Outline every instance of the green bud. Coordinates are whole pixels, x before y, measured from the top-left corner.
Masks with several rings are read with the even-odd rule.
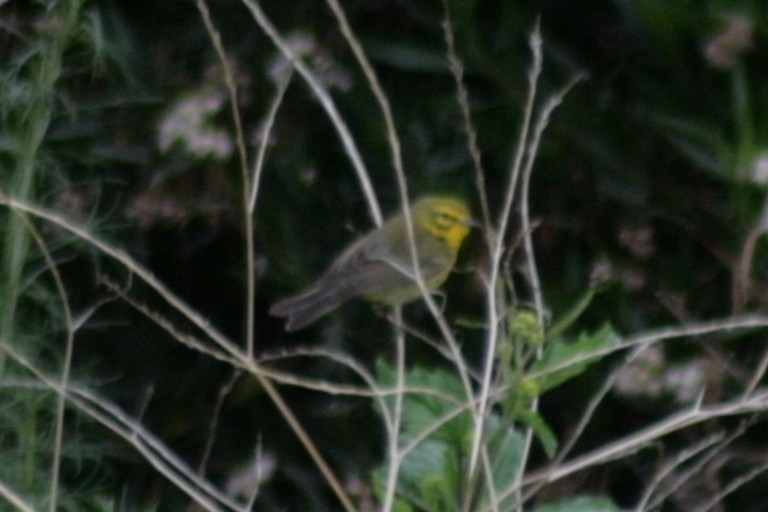
[[[543,345],[545,340],[543,329],[539,323],[535,312],[529,309],[521,309],[516,312],[512,318],[510,328],[512,333],[515,338],[522,340],[530,345],[538,347]]]
[[[520,396],[527,398],[535,398],[539,396],[541,392],[541,386],[540,382],[536,379],[532,378],[526,378],[521,381],[519,387],[519,392]]]

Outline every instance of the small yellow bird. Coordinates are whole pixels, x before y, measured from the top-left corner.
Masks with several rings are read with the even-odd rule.
[[[419,298],[421,293],[416,281],[404,214],[400,213],[349,246],[311,287],[297,295],[286,298],[274,304],[269,311],[272,315],[287,318],[286,330],[290,332],[301,329],[353,298],[360,298],[388,305],[400,305]],[[430,290],[437,288],[446,280],[456,261],[458,252],[473,223],[467,205],[458,199],[440,196],[427,196],[419,199],[410,208],[421,276]]]

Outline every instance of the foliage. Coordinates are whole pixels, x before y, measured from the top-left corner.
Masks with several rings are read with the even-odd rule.
[[[473,425],[471,415],[462,403],[463,395],[461,384],[454,376],[439,370],[431,371],[417,368],[407,372],[406,381],[407,391],[403,405],[402,432],[399,437],[401,446],[407,450],[402,465],[398,487],[398,501],[396,506],[403,510],[446,511],[462,508],[462,500],[478,491],[464,488],[462,468],[469,454]],[[503,422],[499,416],[493,415],[488,422],[485,433],[489,448],[489,461],[495,489],[503,489],[513,484],[517,474],[523,449],[523,436],[513,428],[512,424]],[[394,386],[396,381],[395,370],[380,361],[377,365],[378,380],[384,389]],[[492,502],[486,490],[481,492],[482,496],[469,505],[474,509],[486,507]],[[508,497],[495,505],[505,510],[514,508],[514,497]],[[384,468],[377,474],[380,483]],[[378,494],[384,495],[379,483]]]
[[[67,510],[484,510],[760,510],[767,466],[761,459],[766,403],[766,249],[768,161],[767,11],[761,1],[566,0],[357,2],[151,1],[56,0],[0,3],[0,267],[0,460],[0,508]],[[289,335],[267,312],[274,301],[311,283],[343,245],[425,191],[466,197],[484,229],[473,232],[445,289],[397,312],[351,303],[304,331]]]

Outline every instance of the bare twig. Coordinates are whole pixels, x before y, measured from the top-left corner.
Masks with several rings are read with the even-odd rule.
[[[0,190],[0,203],[45,220],[71,233],[90,244],[124,266],[140,278],[178,312],[188,319],[212,340],[229,356],[236,360],[238,364],[256,378],[311,457],[346,510],[353,511],[354,505],[336,476],[330,468],[314,443],[274,385],[263,373],[259,365],[244,353],[229,339],[196,311],[189,306],[148,270],[125,252],[105,242],[81,227],[75,225],[60,215],[42,208],[9,197]]]
[[[29,371],[49,389],[63,397],[79,410],[103,425],[111,431],[125,440],[132,446],[160,473],[173,482],[176,487],[187,494],[199,505],[210,511],[220,511],[231,510],[245,512],[245,510],[227,497],[208,482],[197,477],[194,471],[168,449],[138,422],[133,420],[112,404],[84,390],[61,387],[56,381],[45,374],[35,365],[9,345],[6,340],[0,338],[0,350]]]
[[[491,248],[490,274],[487,279],[486,288],[486,309],[488,329],[485,348],[486,352],[483,367],[483,380],[480,392],[479,408],[474,417],[475,425],[469,460],[469,482],[473,477],[482,445],[485,420],[489,406],[488,400],[491,393],[491,384],[498,341],[504,336],[500,331],[501,315],[505,311],[500,311],[498,294],[499,290],[498,284],[501,273],[504,250],[504,238],[511,216],[512,206],[517,190],[517,184],[520,174],[536,97],[538,80],[542,67],[541,37],[538,22],[529,39],[533,60],[528,76],[529,88],[524,108],[524,115],[509,171],[509,178],[502,210],[498,217],[496,236]]]
[[[734,431],[724,438],[720,435],[720,440],[714,445],[708,448],[703,456],[701,456],[699,461],[689,467],[672,482],[666,488],[663,493],[657,493],[657,496],[653,496],[653,500],[648,503],[648,509],[654,510],[660,506],[667,497],[675,492],[687,481],[696,477],[700,477],[705,470],[705,466],[722,453],[725,448],[743,434],[747,425],[751,422],[743,421]],[[706,446],[697,442],[696,444],[680,453],[679,457],[668,466],[670,472],[678,465],[674,463],[679,460],[681,464],[688,454],[693,455],[696,448]],[[639,504],[637,508],[638,512],[646,508],[641,509]],[[710,438],[716,439],[718,435],[714,435]],[[653,486],[649,486],[649,490],[653,490]],[[663,472],[658,476],[663,478]],[[649,493],[649,497],[653,495]]]
[[[768,390],[761,390],[746,401],[740,399],[708,406],[702,406],[698,403],[686,410],[681,411],[645,428],[639,430],[629,435],[606,444],[597,449],[551,469],[536,473],[526,478],[524,483],[528,484],[543,479],[548,482],[553,482],[573,473],[598,464],[602,464],[642,449],[662,437],[693,425],[709,421],[716,418],[763,412],[768,409]]]
[[[696,508],[693,512],[707,512],[722,501],[726,497],[765,472],[768,471],[768,461],[764,461],[763,463],[756,466],[739,477],[735,478],[723,489],[702,505]]]
[[[337,109],[330,95],[321,82],[303,61],[296,55],[265,14],[256,0],[242,0],[245,5],[251,12],[256,22],[264,31],[284,56],[288,59],[314,92],[323,108],[324,108],[337,131],[347,154],[349,156],[355,170],[374,222],[378,227],[383,223],[383,219],[378,201],[369,175],[349,129]]]
[[[253,222],[253,217],[249,207],[252,184],[250,182],[246,148],[241,117],[239,110],[239,102],[236,82],[219,33],[212,21],[205,0],[197,0],[197,5],[224,72],[224,79],[230,99],[231,112],[234,123],[241,175],[242,189],[243,226],[246,240],[245,255],[246,279],[246,325],[245,344],[248,358],[253,358],[254,352],[255,306],[255,248]]]
[[[491,216],[489,207],[485,182],[485,173],[482,163],[481,155],[477,140],[477,133],[473,124],[469,104],[469,96],[464,81],[464,67],[456,52],[453,29],[449,4],[444,0],[443,5],[444,17],[442,25],[449,63],[449,67],[456,83],[456,99],[461,111],[464,129],[467,139],[467,145],[473,165],[475,176],[475,182],[480,203],[484,230],[489,248],[491,247],[490,238],[492,234]]]
[[[22,512],[35,512],[35,510],[32,506],[25,502],[22,497],[7,486],[0,480],[0,496],[3,496],[9,503],[18,508],[16,509]]]
[[[28,230],[41,252],[53,278],[56,290],[61,303],[65,326],[65,349],[62,364],[60,383],[61,389],[66,389],[69,384],[74,346],[74,338],[76,326],[72,313],[67,292],[56,262],[51,254],[47,244],[35,226],[25,213],[14,211],[18,217]],[[60,476],[60,469],[64,428],[65,404],[64,397],[60,395],[57,401],[54,432],[54,442],[52,462],[52,470],[50,486],[49,511],[54,512],[58,507],[58,491]]]
[[[206,468],[217,434],[218,427],[221,414],[226,399],[231,392],[235,384],[242,374],[238,369],[232,373],[230,378],[222,385],[217,396],[217,399],[212,413],[205,445],[201,459],[198,465],[198,474],[204,478]]]

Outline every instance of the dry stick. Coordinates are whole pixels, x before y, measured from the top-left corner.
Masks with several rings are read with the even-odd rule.
[[[472,482],[483,440],[483,433],[489,400],[497,343],[500,336],[499,326],[504,312],[498,311],[497,286],[501,269],[501,262],[504,249],[504,236],[510,219],[513,201],[515,196],[534,106],[538,79],[542,66],[541,38],[538,21],[528,41],[532,51],[533,61],[528,76],[529,90],[524,109],[523,121],[509,172],[510,176],[502,211],[497,221],[498,231],[492,245],[491,264],[491,272],[486,285],[487,297],[488,330],[485,360],[483,368],[483,380],[478,411],[474,416],[475,424],[470,456],[468,482]]]
[[[242,0],[251,13],[258,24],[309,85],[326,111],[340,136],[346,152],[350,158],[355,169],[362,188],[368,202],[369,208],[375,224],[380,227],[383,222],[380,208],[369,176],[349,130],[343,120],[329,94],[317,78],[304,63],[301,59],[297,58],[261,9],[258,3],[252,0]],[[348,510],[352,510],[353,506],[349,499],[317,452],[314,456],[321,470],[329,481],[337,495]],[[314,451],[314,446],[308,438],[305,442]]]
[[[4,339],[0,339],[0,349],[29,371],[49,389],[64,397],[82,412],[89,416],[125,440],[144,456],[147,461],[175,485],[207,510],[214,511],[222,510],[216,503],[225,505],[228,509],[247,512],[219,491],[208,482],[197,477],[191,469],[148,432],[141,424],[129,418],[118,408],[84,390],[76,390],[71,387],[64,390],[55,380],[50,378],[36,366],[7,343]]]
[[[521,216],[524,247],[528,269],[527,276],[531,287],[538,324],[544,328],[546,315],[533,246],[531,222],[529,212],[529,189],[533,166],[542,134],[549,123],[552,112],[561,104],[566,94],[579,82],[585,78],[585,74],[577,74],[557,93],[549,99],[539,115],[526,151],[526,160],[524,165],[521,192]],[[521,467],[516,478],[518,484],[523,475],[533,437],[533,429],[527,426],[521,460]],[[537,397],[531,402],[530,411],[534,413],[538,410],[539,397]],[[535,358],[541,358],[543,351],[543,347],[537,347]],[[522,499],[518,504],[518,508],[522,508]]]
[[[235,80],[219,33],[212,21],[205,0],[197,0],[197,6],[202,16],[205,26],[219,59],[224,72],[224,79],[230,99],[232,117],[234,122],[241,174],[243,219],[246,243],[245,253],[246,273],[246,335],[245,339],[247,358],[253,358],[254,352],[255,306],[255,247],[253,227],[253,218],[248,207],[251,186],[249,175],[246,149],[241,118],[239,110],[239,100]]]
[[[539,325],[544,326],[545,318],[544,306],[538,273],[536,266],[532,238],[532,229],[529,212],[529,189],[533,167],[541,138],[544,131],[548,125],[552,113],[562,102],[566,94],[579,82],[586,78],[585,74],[579,73],[570,80],[567,84],[548,100],[539,116],[526,151],[526,160],[523,170],[521,197],[521,215],[524,246],[528,268],[528,279],[531,285],[535,308]]]
[[[256,200],[258,193],[266,152],[277,113],[282,103],[293,74],[293,67],[290,71],[279,83],[277,94],[270,105],[260,137],[260,142],[253,170],[253,176],[251,182],[251,186],[250,199],[248,205],[248,210],[250,215],[254,215]]]
[[[389,435],[387,479],[385,490],[384,503],[382,507],[382,512],[388,512],[393,509],[396,488],[402,459],[399,452],[399,435],[401,427],[405,384],[405,362],[406,358],[405,349],[405,333],[399,326],[402,322],[402,311],[401,307],[395,307],[393,312],[396,324],[395,331],[396,355],[396,383],[393,409],[390,420],[386,423]]]
[[[700,401],[702,396],[690,410],[680,412],[623,438],[570,461],[562,466],[558,466],[538,471],[524,480],[520,485],[540,484],[541,482],[550,483],[566,476],[594,465],[608,462],[626,454],[633,453],[654,442],[659,438],[692,425],[708,421],[717,417],[751,413],[761,413],[768,409],[768,389],[763,389],[760,395],[751,397],[749,401],[736,400],[712,406],[702,407]],[[504,498],[518,491],[517,486],[505,490],[502,496]]]
[[[456,85],[456,99],[462,115],[465,134],[467,138],[467,143],[475,174],[475,182],[480,202],[486,241],[490,250],[491,244],[490,239],[492,231],[485,179],[485,174],[482,164],[481,155],[477,140],[477,134],[472,120],[469,106],[468,93],[464,81],[464,69],[462,61],[458,58],[455,47],[454,35],[448,2],[443,0],[444,17],[442,25],[449,63],[449,67]]]
[[[735,400],[714,405],[706,406],[697,403],[690,409],[681,411],[634,433],[607,444],[591,452],[578,457],[556,468],[532,475],[524,483],[531,483],[542,479],[548,482],[552,482],[591,466],[608,462],[626,454],[633,453],[664,436],[690,426],[717,418],[759,412],[765,412],[768,408],[768,388],[759,394],[752,397],[749,401]]]
[[[198,465],[198,474],[203,478],[205,474],[205,469],[208,463],[216,438],[217,430],[224,404],[228,395],[230,394],[236,382],[240,377],[242,372],[239,370],[235,370],[229,380],[225,382],[219,391],[212,415],[208,430],[208,434],[202,456]]]
[[[456,52],[454,35],[448,2],[443,2],[444,17],[442,25],[450,69],[456,85],[456,99],[461,112],[465,134],[467,138],[467,145],[473,164],[475,175],[475,183],[480,202],[484,229],[484,238],[489,251],[492,251],[493,244],[492,240],[493,234],[490,210],[488,203],[484,171],[479,146],[477,140],[477,133],[471,118],[467,88],[464,82],[464,67]],[[485,479],[491,503],[495,505],[497,502],[491,462],[485,449],[481,447],[481,455],[485,473],[489,477]],[[465,498],[464,506],[466,510],[471,505],[472,491],[470,490]]]
[[[745,315],[744,316],[672,327],[666,327],[652,330],[633,336],[628,337],[619,343],[607,346],[581,354],[545,369],[529,373],[525,377],[532,378],[540,378],[560,371],[573,365],[579,364],[593,359],[600,358],[625,349],[642,345],[652,342],[659,342],[670,339],[698,336],[741,329],[768,327],[768,315]]]
[[[733,313],[740,313],[748,300],[753,284],[751,281],[751,274],[756,247],[758,239],[768,231],[768,195],[764,201],[762,212],[757,222],[748,233],[740,254],[738,261],[734,264],[733,273],[732,291]]]
[[[320,453],[316,446],[271,381],[264,375],[260,366],[239,349],[236,345],[160,281],[150,272],[125,252],[104,242],[83,229],[74,225],[59,215],[41,208],[9,197],[0,190],[0,204],[5,204],[50,222],[79,237],[122,264],[138,276],[175,309],[200,329],[256,378],[305,448],[347,511],[354,511],[354,506],[341,484]]]
[[[718,432],[703,439],[693,445],[682,450],[656,470],[650,483],[646,488],[641,498],[635,507],[635,512],[644,512],[646,508],[663,481],[682,465],[715,445],[715,451],[721,449],[721,442],[724,436],[722,432]],[[700,463],[693,466],[699,472],[701,468]],[[703,461],[708,461],[710,457],[703,457]]]
[[[416,245],[413,222],[409,209],[409,199],[399,140],[389,102],[370,63],[357,39],[353,33],[343,10],[337,0],[326,0],[336,18],[342,33],[345,37],[367,79],[372,92],[378,102],[384,118],[394,168],[403,208],[414,278],[431,313],[437,322],[441,332],[454,353],[458,363],[457,367],[470,404],[474,403],[472,399],[473,393],[466,366],[462,361],[460,349],[440,309],[436,304],[423,278],[419,264],[418,250]],[[383,511],[390,511],[393,505],[396,482],[396,472],[391,471],[384,502]],[[395,438],[391,441],[396,452],[398,431],[395,431]],[[403,382],[404,376],[398,375],[398,383]],[[402,336],[402,330],[398,329],[398,336]],[[396,412],[399,412],[398,405],[396,400]]]
[[[323,386],[323,391],[329,394],[336,395],[343,395],[347,394],[359,396],[376,396],[382,394],[376,391],[378,388],[375,378],[363,365],[353,358],[343,353],[338,353],[319,348],[296,348],[275,353],[260,354],[259,363],[264,363],[283,360],[283,359],[304,357],[317,358],[324,358],[343,366],[357,375],[372,391],[365,391],[360,388],[355,388],[345,385],[331,384],[327,386]],[[292,382],[312,382],[308,379],[292,380]],[[264,368],[265,372],[274,372],[274,370]],[[309,389],[314,389],[310,385]]]
[[[697,402],[691,409],[680,412],[667,418],[576,458],[566,463],[561,466],[537,472],[524,479],[521,485],[528,485],[543,481],[547,483],[551,483],[577,472],[599,464],[603,464],[640,450],[652,444],[662,437],[693,425],[709,421],[716,418],[751,413],[761,413],[768,410],[768,388],[758,396],[754,396],[748,403],[738,400],[710,406],[703,407]],[[503,499],[519,491],[517,487],[511,487],[502,493],[501,498]],[[490,510],[486,508],[484,512]]]
[[[334,125],[340,137],[346,153],[350,158],[367,201],[372,218],[376,226],[382,226],[383,219],[373,186],[362,159],[349,130],[329,94],[320,81],[302,60],[296,56],[262,10],[258,2],[254,0],[241,0],[250,11],[257,23],[280,51],[291,63],[310,87],[315,94]]]
[[[239,366],[239,360],[224,352],[215,349],[192,335],[183,332],[174,325],[171,321],[142,303],[130,296],[117,285],[107,278],[102,278],[101,281],[119,297],[136,310],[144,315],[151,321],[166,332],[180,343],[207,356],[235,367]]]
[[[577,83],[583,79],[583,75],[579,74],[572,78],[564,87],[548,100],[538,117],[531,136],[526,146],[525,155],[525,160],[522,171],[521,200],[520,213],[524,247],[528,269],[527,276],[531,287],[538,324],[543,327],[546,320],[546,315],[533,246],[532,235],[533,230],[529,212],[529,190],[533,167],[542,135],[548,125],[552,113],[562,102],[564,97]],[[516,474],[515,485],[518,485],[523,476],[533,437],[533,428],[526,427],[522,453],[520,460],[521,467]],[[531,402],[530,411],[534,413],[538,410],[538,396]],[[543,347],[538,347],[535,356],[537,360],[543,353]],[[518,509],[522,510],[523,500],[518,499]]]
[[[318,357],[327,358],[344,366],[356,373],[368,385],[368,389],[297,377],[292,374],[280,372],[262,367],[263,372],[273,380],[282,384],[296,386],[332,395],[368,397],[377,399],[385,414],[388,409],[382,401],[386,397],[399,393],[399,389],[384,389],[379,387],[372,375],[352,358],[320,349],[294,349],[281,354],[269,354],[259,358],[260,363],[275,361],[286,358],[307,357]],[[402,394],[409,394],[431,396],[456,405],[462,405],[465,410],[467,405],[457,402],[453,396],[436,391],[432,388],[409,386],[402,390]]]
[[[454,353],[450,351],[450,347],[445,347],[440,344],[438,340],[431,338],[428,333],[404,322],[401,326],[405,331],[406,333],[423,342],[432,348],[441,356],[449,362],[458,365],[455,358]],[[479,382],[480,378],[479,374],[474,370],[467,366],[467,371],[470,378],[474,381]],[[392,316],[386,316],[388,321],[393,322]]]
[[[678,489],[687,481],[702,474],[704,466],[717,456],[722,453],[723,449],[730,444],[744,433],[749,422],[743,421],[727,438],[723,439],[715,446],[709,448],[709,453],[702,457],[700,461],[688,468],[681,477],[676,479],[676,482],[669,484],[667,489],[652,500],[647,508],[643,505],[644,509],[655,510],[660,507],[664,500]],[[642,509],[638,505],[638,512]]]
[[[250,498],[247,503],[247,510],[252,511],[257,499],[260,485],[264,478],[262,476],[262,465],[256,463],[256,485],[252,493]],[[262,460],[263,456],[262,451],[262,442],[261,435],[259,435],[254,456],[254,460],[257,461]]]
[[[30,233],[41,252],[53,278],[58,295],[61,301],[66,329],[65,354],[62,363],[62,370],[60,386],[64,389],[68,388],[74,347],[74,340],[75,326],[66,290],[57,265],[51,254],[45,241],[27,215],[21,212],[14,211]],[[52,471],[50,488],[49,511],[55,512],[57,505],[58,488],[60,476],[61,450],[62,451],[65,409],[65,402],[64,397],[60,395],[57,401],[55,418],[54,441],[54,446],[52,462]]]
[[[356,396],[377,398],[384,414],[388,419],[388,411],[385,404],[381,401],[383,397],[394,392],[379,391],[374,378],[360,365],[353,359],[343,355],[320,349],[304,349],[299,348],[277,353],[260,355],[258,362],[261,364],[282,359],[300,357],[316,357],[327,358],[344,366],[356,373],[367,383],[368,389],[298,377],[293,374],[281,372],[261,366],[261,372],[272,381],[285,385],[290,385],[320,392],[330,395]],[[104,283],[120,297],[179,342],[191,349],[242,370],[248,370],[239,360],[212,348],[201,340],[187,333],[181,332],[174,324],[164,317],[131,297],[109,280],[105,278]],[[413,392],[425,393],[429,391],[413,388]]]
[[[337,0],[326,0],[337,19],[341,32],[345,37],[367,79],[372,92],[378,102],[383,115],[395,173],[400,193],[400,197],[403,208],[413,268],[413,272],[408,272],[413,278],[422,293],[422,297],[436,321],[443,336],[454,354],[461,379],[469,400],[471,400],[473,393],[466,365],[463,361],[457,341],[442,314],[441,308],[437,306],[423,278],[418,261],[418,249],[416,245],[408,195],[407,182],[403,166],[399,140],[389,102],[378,80],[376,73],[367,58],[359,42],[353,33],[343,10]]]
[[[148,270],[126,252],[100,239],[84,229],[74,224],[59,214],[41,207],[10,197],[0,190],[0,203],[22,211],[51,223],[71,233],[96,248],[121,264],[144,281],[164,299],[171,306],[204,332],[223,349],[231,355],[241,357],[242,353],[237,345],[220,332],[205,318],[189,306]]]
[[[313,357],[326,358],[343,366],[355,373],[366,383],[368,389],[296,377],[292,374],[288,374],[265,368],[261,369],[272,379],[283,384],[293,385],[322,392],[331,395],[355,396],[375,398],[378,402],[385,419],[385,424],[389,424],[388,409],[384,401],[384,397],[397,392],[382,390],[378,385],[374,377],[360,364],[354,359],[343,354],[339,354],[320,349],[294,349],[280,354],[270,354],[264,355],[259,358],[260,363],[288,358],[303,357]]]
[[[556,467],[566,458],[577,442],[593,417],[596,410],[610,390],[612,389],[621,371],[639,356],[651,343],[649,342],[638,347],[625,357],[625,360],[613,370],[590,400],[585,410],[575,428],[566,442],[565,442],[557,455],[550,464],[551,467]],[[525,498],[520,501],[525,501],[535,495],[540,488],[544,486],[547,482],[542,481],[532,486],[526,493]],[[520,485],[520,479],[514,483],[515,487]]]
[[[295,375],[260,366],[260,371],[269,379],[279,384],[295,386],[335,396],[354,396],[376,398],[388,422],[389,412],[382,398],[397,392],[381,390],[372,375],[355,360],[341,353],[336,353],[321,349],[298,348],[276,353],[261,354],[258,360],[259,364],[290,358],[305,357],[325,358],[337,363],[353,371],[367,384],[368,388],[363,388],[299,377]],[[192,335],[182,332],[171,322],[164,317],[128,295],[108,279],[104,279],[105,284],[120,297],[179,342],[189,348],[241,370],[249,369],[238,359],[234,358],[212,348],[207,344]],[[450,400],[447,396],[426,388],[406,388],[406,392],[424,394],[432,394],[437,397]]]
[[[114,285],[107,281],[108,286],[114,290],[133,307],[145,315],[157,325],[165,330],[174,338],[181,343],[192,349],[229,364],[235,368],[246,371],[254,375],[263,385],[262,378],[268,382],[273,380],[286,384],[304,385],[304,387],[312,387],[307,380],[301,382],[289,375],[285,376],[274,371],[259,367],[259,375],[255,374],[249,359],[233,357],[215,350],[193,336],[181,332],[169,321],[160,315],[122,292]],[[338,394],[340,390],[338,386],[328,386],[324,387],[320,384],[316,384],[316,389],[330,393],[335,390]],[[311,449],[305,443],[305,448],[309,451],[311,456],[323,457],[315,450]],[[328,477],[323,470],[323,466],[315,460],[324,476]],[[355,394],[352,390],[348,394]],[[290,423],[291,419],[285,418]],[[298,432],[297,436],[302,439]],[[311,444],[311,439],[307,439]],[[333,486],[333,482],[328,484]]]
[[[456,85],[456,99],[461,111],[468,148],[472,160],[475,173],[475,182],[481,206],[485,239],[488,250],[492,251],[493,244],[492,239],[493,235],[485,181],[485,174],[482,164],[481,156],[477,140],[477,133],[473,124],[470,112],[468,94],[464,81],[464,67],[456,52],[449,5],[444,0],[443,7],[445,16],[442,25],[450,69]],[[488,490],[490,500],[494,507],[497,503],[495,486],[491,462],[484,446],[481,446],[481,457],[486,476],[485,480]],[[472,496],[473,492],[470,488],[464,499],[464,510],[468,510],[472,505]]]
[[[760,362],[753,375],[746,387],[743,396],[744,400],[748,399],[757,387],[765,375],[768,370],[768,348],[767,346],[761,358]]]
[[[603,352],[602,355],[629,347],[635,348],[625,358],[624,362],[614,369],[590,401],[576,428],[553,461],[551,466],[556,467],[566,458],[591,420],[597,408],[612,387],[621,370],[633,361],[650,345],[667,339],[685,336],[696,336],[704,333],[735,328],[744,326],[744,322],[734,322],[730,320],[716,322],[712,322],[680,328],[668,328],[655,331],[650,334],[640,335],[610,347],[611,351],[594,351],[589,359],[596,357],[596,352]],[[526,499],[530,498],[545,482],[540,482],[526,493]],[[558,369],[562,369],[576,363],[568,362],[564,365],[558,365]],[[541,373],[531,373],[528,378],[540,378]],[[768,319],[764,319],[761,325],[767,325]],[[752,326],[753,323],[751,317],[747,325]],[[579,357],[579,361],[586,360]]]
[[[4,497],[21,512],[35,512],[35,509],[30,505],[25,502],[22,497],[17,494],[3,483],[4,482],[0,481],[0,496]]]
[[[624,363],[613,371],[590,401],[585,412],[575,430],[551,465],[556,467],[567,455],[583,432],[597,407],[613,385],[619,371],[633,360],[650,344],[684,336],[698,336],[704,334],[741,328],[768,326],[768,318],[757,316],[747,317],[710,322],[682,327],[664,328],[630,338],[616,345],[581,355],[547,370],[528,375],[529,378],[538,378],[553,371],[558,371],[581,362],[598,357],[604,356],[616,351],[631,347],[635,348],[632,353],[627,356]],[[533,495],[541,484],[526,493],[526,499]],[[747,400],[750,396],[744,395],[743,400]]]
[[[695,509],[691,512],[706,512],[722,501],[725,497],[734,492],[744,485],[748,483],[762,473],[768,471],[768,461],[755,467],[750,471],[740,477],[735,479],[721,491],[712,497],[710,501]]]

